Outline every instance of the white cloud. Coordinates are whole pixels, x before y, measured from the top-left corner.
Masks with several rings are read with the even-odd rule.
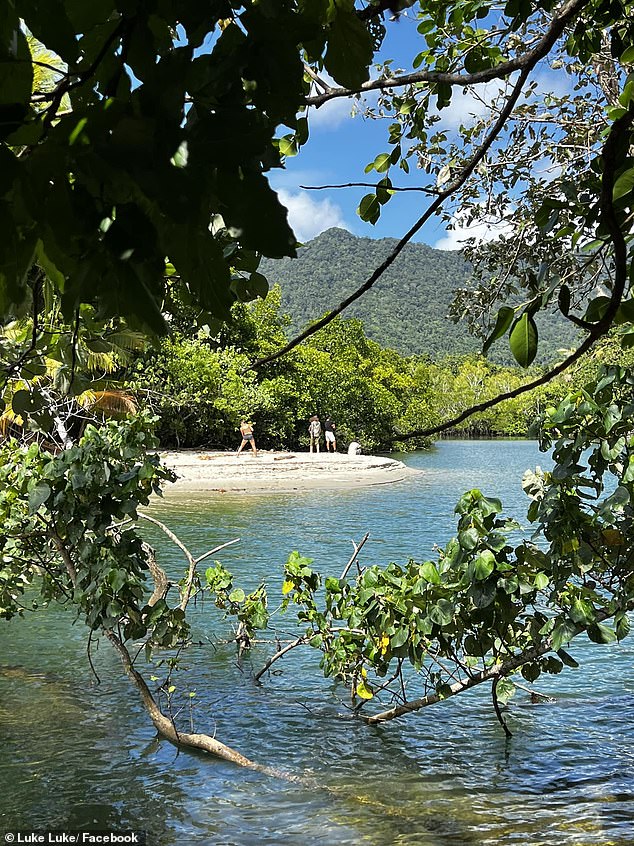
[[[498,80],[469,88],[455,89],[449,106],[439,111],[434,106],[434,111],[441,116],[442,121],[439,125],[446,129],[458,129],[461,125],[470,126],[479,118],[487,116],[490,112],[492,104],[505,88],[505,83]]]
[[[350,101],[345,98],[336,98],[328,101],[318,108],[311,107],[308,112],[309,127],[312,129],[320,128],[330,130],[336,129],[347,120],[353,118],[353,107]]]
[[[464,248],[467,241],[473,239],[477,242],[485,242],[495,240],[503,235],[510,235],[512,231],[511,224],[503,220],[485,217],[480,221],[467,224],[465,213],[458,212],[454,217],[454,228],[446,231],[444,236],[439,239],[434,245],[435,249],[446,250],[459,250]]]
[[[329,199],[315,200],[305,191],[292,192],[281,188],[278,193],[280,201],[289,211],[289,223],[300,241],[308,241],[327,229],[334,227],[349,229],[345,222],[343,213],[339,206]]]
[[[377,92],[371,91],[358,98],[350,97],[338,97],[327,101],[319,107],[309,107],[307,114],[311,130],[322,129],[327,131],[336,129],[346,121],[354,119],[363,113],[365,109],[376,106],[378,96]],[[327,73],[321,73],[321,77],[326,84],[335,89],[340,88],[339,84]],[[321,94],[321,89],[313,85],[313,94]]]

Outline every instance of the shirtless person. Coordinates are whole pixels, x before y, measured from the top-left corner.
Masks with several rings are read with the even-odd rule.
[[[257,455],[257,451],[253,434],[253,423],[242,420],[240,427],[240,432],[242,436],[242,441],[237,453],[238,455],[248,443],[250,444],[254,455]]]

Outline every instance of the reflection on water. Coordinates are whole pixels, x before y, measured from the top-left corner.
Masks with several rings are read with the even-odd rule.
[[[190,669],[177,683],[196,693],[196,723],[257,760],[313,780],[312,788],[275,780],[159,742],[106,643],[92,655],[102,684],[95,685],[85,655],[85,632],[65,611],[52,610],[0,627],[0,775],[6,788],[0,798],[0,831],[15,828],[133,828],[149,830],[151,844],[196,843],[215,846],[284,846],[358,844],[377,846],[504,846],[508,844],[630,846],[634,843],[634,753],[629,743],[634,729],[634,650],[629,643],[598,647],[581,644],[573,649],[583,668],[540,681],[540,690],[555,697],[555,703],[532,705],[520,694],[509,714],[515,737],[506,741],[491,709],[488,691],[479,690],[399,722],[370,729],[351,720],[332,683],[320,677],[314,654],[294,652],[277,665],[283,671],[256,688],[250,679],[250,662],[258,669],[271,649],[261,644],[241,669],[231,648],[214,641],[226,631],[213,608],[196,609],[197,645],[186,656]],[[364,564],[428,557],[452,535],[454,503],[463,491],[476,486],[503,499],[506,512],[521,519],[526,507],[520,484],[523,469],[547,462],[531,442],[442,442],[437,449],[405,459],[426,472],[390,487],[263,496],[169,494],[152,512],[170,525],[197,555],[236,536],[242,541],[222,553],[222,560],[244,585],[252,586],[264,578],[275,588],[289,550],[298,549],[326,573],[339,573],[352,551],[351,541],[371,532],[361,557]],[[149,526],[146,534],[160,549],[162,563],[176,575],[185,567],[181,554]]]

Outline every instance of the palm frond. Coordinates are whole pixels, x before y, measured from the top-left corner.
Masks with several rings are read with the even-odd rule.
[[[130,352],[139,352],[146,348],[148,342],[146,336],[142,333],[130,329],[124,328],[106,334],[104,338],[108,343],[113,345],[113,347]]]
[[[100,372],[107,373],[113,373],[118,369],[119,364],[115,357],[112,353],[104,352],[96,352],[91,350],[87,352],[85,359],[82,363],[90,373]]]
[[[119,416],[132,415],[137,413],[137,407],[133,397],[123,391],[111,389],[97,391],[91,390],[85,391],[76,398],[78,403],[84,408],[100,412],[106,416]]]

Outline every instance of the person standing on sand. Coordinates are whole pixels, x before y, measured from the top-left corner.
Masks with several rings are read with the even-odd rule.
[[[325,439],[325,443],[327,452],[331,452],[330,447],[332,444],[332,453],[336,452],[336,438],[335,433],[336,425],[329,416],[326,416],[324,423]]]
[[[254,439],[253,430],[253,423],[243,420],[239,428],[242,436],[242,442],[236,454],[240,454],[244,447],[248,444],[250,444],[254,455],[257,455],[257,451]]]
[[[308,430],[310,441],[310,454],[314,451],[313,447],[316,447],[316,452],[319,453],[320,447],[321,424],[318,415],[314,415],[310,418]]]

